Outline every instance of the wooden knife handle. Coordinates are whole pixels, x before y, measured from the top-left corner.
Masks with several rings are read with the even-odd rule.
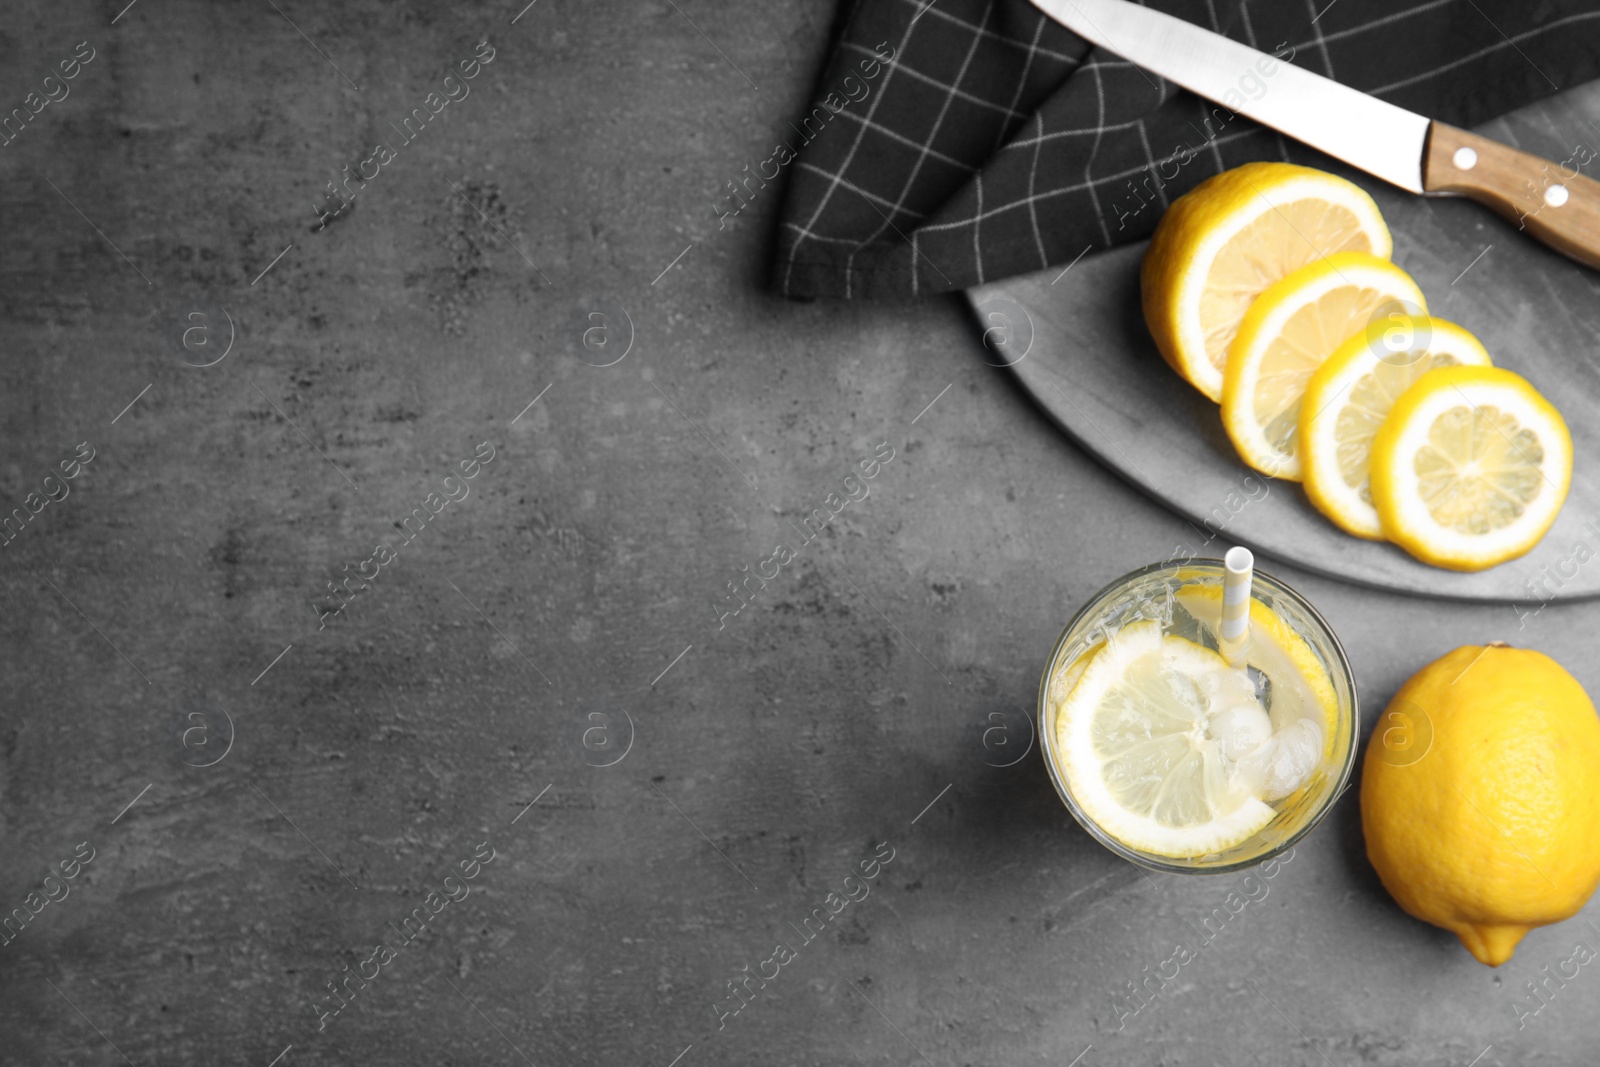
[[[1579,174],[1581,167],[1597,158],[1593,150],[1584,148],[1561,164],[1439,122],[1432,122],[1423,164],[1424,192],[1464,196],[1484,204],[1552,248],[1590,267],[1600,268],[1600,183]]]

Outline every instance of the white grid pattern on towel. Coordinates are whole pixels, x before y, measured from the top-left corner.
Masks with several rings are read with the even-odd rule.
[[[850,121],[817,135],[834,141],[803,152],[790,185],[797,206],[780,224],[777,289],[793,293],[797,265],[808,271],[807,285],[831,270],[846,298],[862,295],[862,286],[914,296],[974,284],[1072,259],[1088,242],[1106,248],[1129,238],[1123,223],[1132,214],[1145,228],[1176,195],[1206,176],[1251,158],[1291,158],[1288,140],[1185,93],[1111,53],[1090,48],[1028,4],[1013,0],[859,0],[853,15],[896,40],[894,56],[864,113],[844,110]],[[1229,32],[1266,52],[1280,51],[1287,36],[1299,65],[1336,77],[1366,50],[1427,27],[1413,21],[1431,13],[1436,20],[1485,19],[1474,0],[1423,0],[1400,10],[1327,7],[1324,0],[1304,0],[1305,15],[1291,14],[1276,0],[1249,6],[1250,0],[1196,0],[1187,16],[1216,29],[1227,12],[1239,16]],[[1600,11],[1579,11],[1488,37],[1467,55],[1415,52],[1419,64],[1404,79],[1368,90],[1379,96],[1475,63],[1574,23],[1600,18]],[[1180,181],[1169,191],[1166,169],[1185,147]],[[874,55],[858,39],[841,41],[840,53]],[[1167,11],[1180,8],[1179,0],[1154,0]]]

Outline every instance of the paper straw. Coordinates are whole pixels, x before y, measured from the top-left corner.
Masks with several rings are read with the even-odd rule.
[[[1235,546],[1229,550],[1224,558],[1223,604],[1218,634],[1219,650],[1232,667],[1244,667],[1244,652],[1249,643],[1249,610],[1253,577],[1253,555],[1247,548]]]

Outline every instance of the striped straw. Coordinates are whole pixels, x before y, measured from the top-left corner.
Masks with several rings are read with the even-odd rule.
[[[1223,605],[1218,636],[1219,650],[1232,667],[1244,667],[1244,653],[1249,643],[1249,610],[1253,577],[1253,554],[1246,548],[1237,546],[1230,549],[1224,557]]]

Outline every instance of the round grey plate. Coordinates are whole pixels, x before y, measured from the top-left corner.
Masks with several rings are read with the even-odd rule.
[[[1242,465],[1224,433],[1216,407],[1178,377],[1161,359],[1141,318],[1138,275],[1143,244],[1084,258],[1073,266],[1005,280],[968,291],[990,364],[1010,364],[1025,388],[1081,446],[1116,472],[1190,521],[1193,547],[1200,555],[1219,555],[1226,544],[1239,543],[1308,570],[1361,584],[1447,598],[1532,602],[1600,596],[1600,498],[1593,479],[1600,468],[1600,274],[1565,260],[1474,203],[1412,196],[1365,176],[1344,172],[1376,198],[1394,235],[1394,261],[1412,274],[1428,297],[1430,314],[1457,322],[1479,336],[1497,364],[1525,376],[1562,411],[1572,431],[1575,453],[1573,490],[1553,529],[1529,555],[1476,574],[1460,574],[1425,566],[1393,546],[1346,536],[1316,512],[1297,483],[1269,479]],[[1600,113],[1600,84],[1593,83],[1481,128],[1481,132],[1560,162],[1597,139],[1584,116]]]

